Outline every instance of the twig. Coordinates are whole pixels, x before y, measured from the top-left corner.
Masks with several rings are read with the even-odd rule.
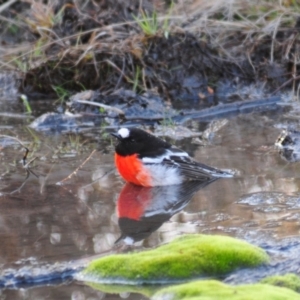
[[[79,63],[80,63],[82,59],[84,59],[86,55],[89,51],[93,49],[94,46],[89,45],[85,50],[80,56],[77,60],[75,64],[76,67]]]
[[[2,135],[1,133],[0,137],[7,138],[17,141],[25,150],[25,153],[22,160],[23,164],[23,167],[27,168],[29,163],[32,161],[30,161],[27,165],[26,162],[27,156],[29,152],[29,150],[22,142],[22,141],[15,137],[14,137],[7,135]]]
[[[123,61],[121,73],[119,78],[115,87],[115,90],[117,90],[120,84],[123,77],[124,77],[125,71],[125,58],[123,58]]]
[[[125,77],[125,79],[129,82],[131,82],[131,79],[127,76],[126,75],[123,71],[124,70],[122,70],[117,66],[116,65],[116,64],[112,62],[113,61],[107,59],[106,62],[116,69],[119,73],[120,72],[123,77]]]
[[[70,174],[62,180],[56,183],[56,185],[60,185],[65,181],[71,178],[75,175],[77,174],[78,170],[82,168],[90,159],[92,156],[96,151],[97,150],[93,150],[91,153],[79,167],[78,167]]]
[[[0,117],[15,118],[20,119],[31,118],[31,119],[35,117],[27,115],[15,113],[4,112],[0,112]]]
[[[110,106],[100,103],[84,100],[74,100],[72,101],[76,102],[89,105],[100,107],[105,109],[108,110],[114,111],[121,115],[125,115],[125,114],[121,109],[114,107]]]
[[[14,190],[9,193],[5,193],[3,194],[7,194],[11,195],[17,192],[20,192],[21,190],[24,186],[29,178],[30,172],[27,172],[27,175],[24,182],[22,183],[20,187]]]
[[[106,172],[101,176],[92,181],[92,182],[85,185],[80,188],[84,189],[90,186],[96,182],[109,175],[115,171],[115,169],[112,169]]]
[[[32,162],[36,159],[36,157],[32,158],[29,162],[26,162],[28,154],[30,151],[24,144],[22,141],[15,137],[10,136],[1,134],[0,137],[7,138],[17,141],[25,150],[24,156],[23,156],[22,160],[22,164],[24,168],[26,171],[26,176],[25,180],[21,185],[20,187],[16,189],[9,193],[7,194],[13,194],[21,190],[26,183],[29,178],[30,174],[34,175],[35,177],[39,178],[39,176],[32,171],[29,167]]]
[[[291,81],[300,79],[300,75],[299,75],[295,77],[293,77],[291,78],[284,83],[278,88],[273,92],[270,94],[273,95],[275,94],[282,89],[284,87],[290,83]]]
[[[5,10],[10,6],[16,2],[18,1],[16,0],[11,0],[7,2],[2,4],[0,7],[0,13],[1,13]]]
[[[44,27],[42,27],[38,26],[36,29],[41,36],[42,37],[46,36],[41,32],[45,31],[50,33],[54,35],[57,39],[53,41],[57,42],[55,43],[60,43],[61,46],[63,47],[66,45],[62,42],[61,44],[60,42],[63,40],[56,34],[56,32],[48,28]]]
[[[293,85],[292,89],[293,91],[293,95],[295,95],[295,89],[296,81],[295,77],[296,79],[297,67],[297,61],[296,56],[294,53],[294,58],[292,70]]]
[[[271,65],[274,61],[274,42],[275,44],[276,34],[277,34],[279,25],[280,25],[281,19],[282,16],[281,15],[278,19],[276,24],[275,27],[274,32],[273,30],[272,41],[271,46],[270,59]]]

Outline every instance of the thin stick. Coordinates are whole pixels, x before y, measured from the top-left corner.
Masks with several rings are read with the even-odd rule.
[[[129,82],[131,82],[131,79],[128,77],[126,75],[123,70],[122,70],[117,66],[112,61],[107,59],[106,62],[116,69],[119,73],[120,72],[123,77],[125,77],[125,79]]]
[[[121,109],[107,105],[100,103],[84,100],[74,100],[72,101],[76,102],[89,105],[95,106],[103,108],[107,110],[111,110],[116,112],[121,115],[125,115],[125,114]]]
[[[65,181],[71,178],[75,175],[77,174],[78,170],[82,168],[90,159],[92,156],[96,151],[97,150],[93,150],[91,153],[79,167],[78,167],[70,174],[62,180],[56,183],[56,185],[60,185]]]
[[[26,177],[24,181],[19,188],[18,188],[14,190],[9,193],[4,193],[7,194],[13,194],[17,192],[20,192],[23,187],[24,187],[26,183],[29,178],[30,174],[34,175],[36,178],[40,178],[40,176],[36,174],[33,170],[30,169],[30,165],[37,157],[32,158],[29,162],[26,161],[27,159],[28,154],[30,151],[24,144],[22,141],[15,137],[10,136],[1,134],[0,137],[4,138],[8,138],[17,141],[25,150],[25,152],[22,159],[22,163],[23,167],[26,171]]]
[[[80,188],[84,189],[92,185],[96,182],[107,176],[111,174],[116,170],[112,169],[106,172],[101,176],[92,181],[92,182],[85,185]]]
[[[4,112],[0,112],[0,117],[15,118],[20,119],[31,118],[32,120],[33,116],[26,115],[22,114],[14,113]]]
[[[292,81],[294,81],[300,79],[300,75],[295,77],[294,76],[288,80],[284,83],[278,88],[273,92],[270,94],[273,95],[277,93],[277,92],[287,85]]]
[[[25,149],[25,153],[22,160],[24,168],[28,168],[28,166],[35,158],[32,160],[27,164],[26,163],[27,156],[29,152],[29,150],[22,142],[22,141],[15,137],[10,136],[8,135],[4,135],[0,134],[0,137],[8,138],[16,141]]]
[[[276,36],[278,30],[279,24],[280,26],[281,18],[282,17],[281,15],[278,19],[276,24],[275,27],[272,37],[271,50],[270,57],[270,59],[271,65],[274,61],[274,47]]]
[[[0,13],[1,13],[5,10],[10,6],[16,2],[18,1],[16,0],[11,0],[7,2],[2,4],[0,7]]]

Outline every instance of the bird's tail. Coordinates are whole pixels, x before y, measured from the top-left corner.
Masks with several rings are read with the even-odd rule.
[[[235,172],[231,170],[223,170],[212,167],[200,163],[196,163],[203,168],[203,172],[204,171],[208,174],[213,178],[231,178],[235,176]]]
[[[230,170],[225,170],[215,169],[215,172],[213,172],[210,174],[214,177],[223,178],[230,178],[234,177],[235,173],[234,171]]]

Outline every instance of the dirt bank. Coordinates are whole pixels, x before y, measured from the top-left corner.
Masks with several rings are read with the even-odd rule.
[[[108,94],[122,87],[139,93],[154,89],[166,100],[205,100],[215,93],[220,83],[228,81],[232,84],[243,83],[264,83],[267,91],[275,92],[285,87],[297,89],[300,77],[297,56],[299,50],[300,6],[294,1],[257,1],[233,0],[225,3],[219,0],[208,1],[179,1],[173,4],[166,1],[104,1],[27,1],[22,2],[16,1],[6,7],[0,5],[1,19],[1,68],[19,70],[23,75],[19,91],[31,96],[58,96],[62,99],[75,92],[88,89],[97,90]]]

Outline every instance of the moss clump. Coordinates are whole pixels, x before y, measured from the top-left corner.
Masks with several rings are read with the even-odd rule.
[[[261,283],[264,283],[276,286],[285,287],[293,290],[299,293],[300,291],[300,277],[294,274],[284,274],[286,275],[282,275],[272,276],[268,277],[261,280]]]
[[[165,281],[184,280],[201,276],[220,276],[241,267],[254,267],[259,265],[268,261],[268,257],[263,250],[244,241],[229,237],[224,236],[202,235],[186,235],[178,238],[168,244],[160,246],[156,249],[135,253],[114,255],[108,256],[91,262],[88,266],[81,274],[85,277],[94,277],[94,280],[102,282],[137,283],[160,283]]]
[[[267,284],[255,284],[235,286],[230,286],[214,280],[205,280],[203,281],[196,281],[189,283],[165,288],[157,292],[152,298],[154,300],[163,299],[174,300],[178,299],[191,300],[197,299],[210,300],[259,300],[293,300],[299,299],[299,295],[293,291],[286,288],[271,286]]]

